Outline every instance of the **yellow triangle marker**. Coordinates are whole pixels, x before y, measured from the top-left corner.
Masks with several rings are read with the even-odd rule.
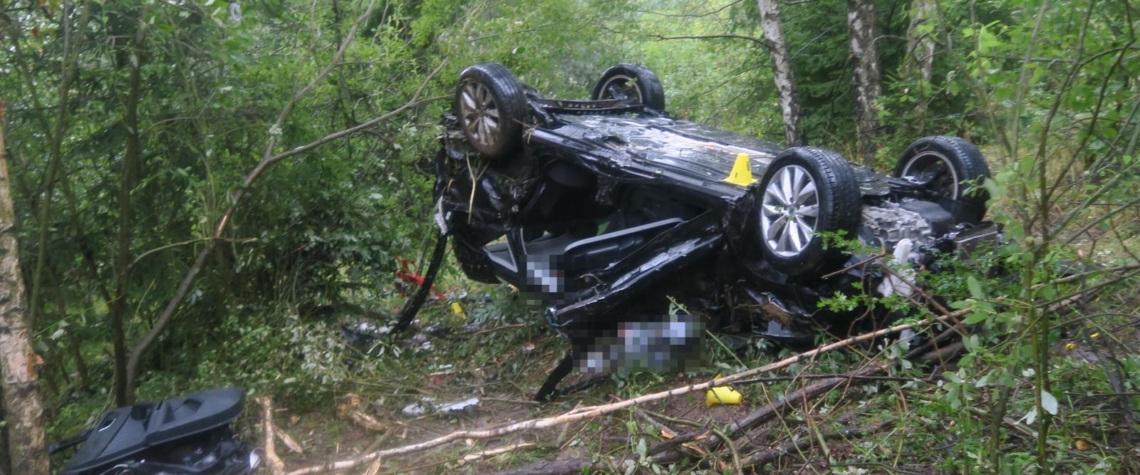
[[[747,186],[757,181],[753,177],[751,171],[749,157],[746,153],[739,153],[736,158],[733,168],[728,177],[723,181],[741,186]]]

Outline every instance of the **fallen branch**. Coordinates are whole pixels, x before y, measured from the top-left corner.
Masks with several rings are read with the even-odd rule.
[[[382,464],[382,458],[377,458],[371,465],[364,473],[364,475],[376,475],[378,474]]]
[[[518,443],[494,449],[479,452],[467,455],[459,460],[460,465],[465,463],[477,461],[489,457],[513,451],[519,449],[537,446],[533,443]]]
[[[784,456],[801,452],[809,448],[817,442],[816,438],[809,436],[805,436],[796,441],[788,443],[778,449],[772,449],[756,453],[747,457],[740,462],[743,467],[759,467],[777,460]],[[841,439],[848,440],[865,436],[892,427],[895,421],[891,418],[865,427],[844,429],[821,435],[820,440],[836,440]]]
[[[699,427],[695,430],[671,437],[650,447],[647,452],[652,462],[662,464],[677,462],[692,454],[677,447],[685,447],[704,455],[715,449],[722,439],[731,438],[735,439],[752,428],[786,414],[842,384],[871,378],[872,374],[885,370],[882,366],[875,365],[858,369],[848,374],[828,375],[828,379],[816,383],[789,394],[782,399],[755,410],[744,418],[739,420],[725,432],[710,437],[711,432],[699,424],[669,418],[671,422]],[[601,462],[590,459],[577,459],[553,462],[540,462],[523,467],[495,473],[501,475],[539,474],[543,475],[576,474],[588,469],[603,469],[607,466]],[[918,356],[919,362],[932,362],[951,358],[965,348],[959,343],[955,343]],[[858,431],[848,429],[835,434],[823,434],[824,440],[840,435],[854,437],[886,428],[875,425]],[[756,455],[739,460],[740,467],[748,467],[757,463]],[[838,419],[842,423],[847,423],[863,411],[854,411]],[[638,461],[631,456],[609,462],[610,465],[620,466],[627,460]],[[636,413],[650,420],[649,411],[633,408]],[[767,463],[772,454],[761,453],[760,462]],[[706,440],[702,448],[693,447],[690,442]],[[666,419],[661,414],[655,414],[659,418]],[[784,451],[793,450],[785,446]]]
[[[656,455],[679,445],[685,451],[690,455],[706,455],[708,452],[688,442],[706,437],[712,431],[708,428],[702,432],[695,432],[684,437],[692,440],[684,440],[680,442],[673,442],[678,439],[678,432],[657,420],[639,408],[634,407],[630,409],[637,415],[659,431],[661,436],[666,440],[661,443],[657,444],[651,449],[647,451],[647,455]],[[672,444],[666,444],[666,442],[672,442]]]
[[[272,401],[267,397],[256,398],[262,409],[263,429],[265,433],[265,442],[264,447],[268,469],[272,475],[280,475],[285,473],[285,465],[277,455],[275,449],[275,439],[274,435],[276,432],[272,420]]]
[[[387,427],[374,418],[358,410],[355,410],[350,413],[351,420],[361,427],[372,431],[381,432],[387,430]]]
[[[842,384],[855,380],[856,376],[872,374],[884,370],[881,366],[875,365],[862,368],[848,375],[842,375],[818,382],[789,394],[782,400],[773,402],[754,411],[738,421],[724,431],[712,430],[713,435],[709,436],[710,430],[701,429],[682,434],[661,442],[649,448],[647,452],[655,463],[662,464],[676,462],[691,454],[678,450],[678,447],[688,447],[690,442],[704,439],[705,443],[701,449],[693,449],[702,455],[712,452],[721,444],[763,423],[770,421],[778,416],[784,415]],[[605,469],[601,463],[588,459],[573,460],[553,462],[541,462],[524,467],[496,473],[496,475],[514,475],[531,474],[554,475],[569,475],[579,473],[587,469]],[[730,445],[735,473],[742,473],[743,468],[757,464],[756,455],[741,458],[735,445]],[[612,466],[621,466],[627,459],[636,461],[636,458],[627,457],[610,462]],[[814,439],[804,438],[800,442],[808,445]],[[634,408],[635,413],[644,414],[644,412]],[[781,455],[790,449],[785,447]]]
[[[733,383],[738,386],[748,384],[779,382],[801,380],[816,380],[823,379],[840,378],[852,381],[883,381],[906,382],[918,381],[921,382],[930,382],[929,380],[910,377],[870,376],[859,376],[852,374],[803,374],[799,375],[795,375],[772,377],[754,378]]]
[[[803,405],[842,384],[851,382],[857,378],[876,374],[885,371],[884,367],[877,365],[870,365],[847,375],[822,380],[789,394],[781,400],[775,401],[752,412],[732,424],[727,432],[728,436],[734,436],[748,431],[762,424],[784,415],[799,406]],[[719,436],[710,439],[707,445],[714,450],[723,441]]]
[[[289,473],[289,475],[305,475],[345,470],[363,465],[379,457],[389,457],[417,452],[440,446],[457,440],[494,438],[525,430],[546,428],[587,419],[615,412],[648,402],[710,389],[716,386],[721,386],[753,376],[787,367],[798,362],[815,358],[819,355],[830,352],[861,342],[870,340],[937,321],[947,321],[967,314],[973,309],[963,309],[955,312],[916,323],[904,324],[838,341],[764,366],[706,382],[645,395],[621,402],[581,408],[566,414],[538,419],[533,419],[491,429],[458,431],[420,443],[375,452],[354,458],[300,469]]]
[[[286,445],[286,446],[291,451],[298,454],[303,454],[304,452],[302,446],[288,434],[278,427],[274,427],[274,433],[279,440]]]
[[[918,359],[918,361],[923,364],[936,363],[943,364],[948,360],[952,359],[959,355],[965,348],[963,342],[955,342],[922,355]]]

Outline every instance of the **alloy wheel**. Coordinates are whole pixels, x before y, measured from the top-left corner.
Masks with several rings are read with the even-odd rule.
[[[467,83],[463,88],[460,94],[460,104],[463,126],[473,140],[484,146],[492,146],[500,137],[501,133],[500,114],[498,106],[490,90],[481,83],[472,81]]]
[[[777,255],[784,257],[792,257],[798,255],[806,249],[813,237],[819,217],[819,199],[817,187],[810,173],[805,169],[797,165],[789,165],[777,171],[775,177],[768,184],[764,192],[760,216],[762,236],[769,249]]]

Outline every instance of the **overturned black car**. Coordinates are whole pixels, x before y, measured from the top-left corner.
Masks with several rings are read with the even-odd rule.
[[[589,101],[551,100],[525,85],[500,64],[473,65],[461,73],[453,112],[444,116],[445,131],[436,165],[436,223],[451,239],[456,259],[469,279],[492,283],[505,281],[548,304],[547,322],[569,337],[578,358],[598,337],[619,332],[619,323],[641,315],[665,315],[672,297],[707,326],[781,339],[804,338],[811,326],[850,325],[854,315],[820,309],[816,303],[837,293],[874,292],[880,295],[913,291],[903,279],[891,279],[878,263],[837,244],[837,238],[854,239],[904,262],[925,266],[939,255],[953,255],[980,242],[995,242],[999,227],[984,220],[987,196],[980,184],[990,173],[978,149],[961,138],[936,136],[919,139],[903,153],[891,177],[848,162],[832,151],[808,147],[785,148],[696,123],[670,118],[665,112],[665,96],[657,76],[646,68],[625,63],[605,70]],[[539,393],[543,400],[572,365],[569,356]]]

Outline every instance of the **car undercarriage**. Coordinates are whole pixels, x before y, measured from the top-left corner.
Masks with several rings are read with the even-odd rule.
[[[983,220],[987,196],[981,183],[990,175],[985,161],[973,145],[960,138],[936,136],[919,139],[903,153],[891,177],[848,162],[832,151],[811,147],[786,148],[667,115],[661,82],[647,68],[623,63],[604,72],[590,101],[555,101],[518,82],[506,68],[493,63],[473,66],[461,73],[454,110],[444,116],[440,150],[436,157],[435,220],[441,236],[450,238],[457,262],[470,279],[490,283],[507,282],[546,306],[545,321],[570,340],[571,352],[539,391],[539,400],[547,400],[576,361],[583,369],[598,369],[599,342],[652,334],[680,349],[701,336],[693,328],[742,333],[780,340],[810,340],[812,328],[836,328],[843,332],[859,330],[857,323],[898,317],[897,313],[857,318],[877,310],[835,311],[819,305],[832,296],[864,293],[912,296],[914,283],[888,270],[888,262],[914,269],[969,255],[972,249],[999,241],[1000,227]],[[662,339],[671,327],[686,326],[687,339]],[[679,363],[688,357],[680,350],[653,357]],[[651,333],[633,331],[666,320]]]

